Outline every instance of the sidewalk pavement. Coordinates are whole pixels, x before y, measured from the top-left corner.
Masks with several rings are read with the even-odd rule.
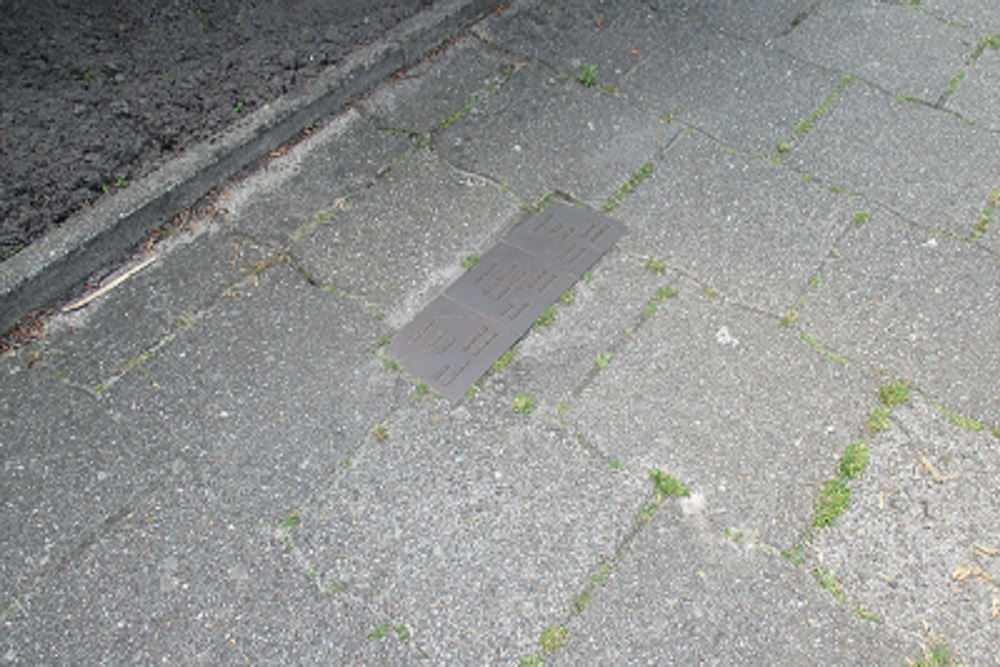
[[[88,305],[52,319],[43,338],[3,359],[0,387],[4,612],[0,661],[17,664],[730,664],[805,665],[1000,664],[1000,353],[1000,238],[994,220],[1000,207],[1000,8],[992,0],[685,2],[521,0],[492,13],[446,49],[383,85],[290,150],[224,190],[211,208],[156,249],[154,262]],[[514,226],[549,201],[566,201],[609,212],[628,232],[461,401],[437,397],[386,354],[393,335]]]

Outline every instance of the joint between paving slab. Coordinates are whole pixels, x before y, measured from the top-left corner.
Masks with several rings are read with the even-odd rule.
[[[813,543],[820,531],[831,528],[851,506],[851,482],[862,476],[868,468],[870,456],[874,455],[869,448],[868,440],[891,428],[898,428],[912,440],[916,439],[906,426],[892,415],[896,407],[910,402],[915,394],[924,394],[915,384],[907,380],[896,379],[878,387],[879,402],[867,418],[865,436],[848,444],[835,467],[835,475],[820,484],[814,508],[813,520],[793,547],[780,553],[796,567],[809,567],[814,578],[821,587],[835,598],[841,607],[851,610],[860,618],[902,630],[891,620],[877,614],[856,601],[850,591],[845,590],[833,571],[824,564],[823,554],[816,552]],[[979,423],[960,416],[957,420],[946,409],[941,408],[943,413],[951,418],[957,427],[981,431],[984,427]],[[921,465],[937,483],[948,481],[920,451]],[[1000,433],[993,432],[999,438]]]
[[[577,594],[573,596],[567,611],[558,622],[547,625],[539,637],[541,650],[523,657],[519,665],[543,665],[545,659],[557,653],[569,638],[573,622],[595,603],[595,597],[610,583],[618,564],[630,554],[631,547],[657,518],[667,500],[682,500],[691,495],[686,487],[670,475],[655,468],[647,473],[654,485],[654,494],[646,494],[629,527],[618,542],[611,557],[600,559],[595,568],[587,573],[585,581]],[[704,517],[707,528],[712,531],[722,533],[710,518]],[[675,513],[673,519],[677,520],[679,515]]]
[[[23,612],[31,599],[41,592],[47,580],[63,572],[123,520],[132,514],[142,502],[151,497],[162,488],[170,478],[176,475],[177,462],[172,462],[155,478],[144,485],[126,501],[110,514],[102,519],[98,525],[85,533],[67,552],[61,556],[50,566],[43,566],[42,571],[37,574],[25,585],[22,593],[13,596],[13,600],[2,611],[2,620],[8,620]]]

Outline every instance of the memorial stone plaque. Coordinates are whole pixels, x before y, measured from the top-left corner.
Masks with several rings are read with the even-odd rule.
[[[468,271],[457,280],[395,335],[388,352],[408,372],[426,383],[435,391],[451,399],[458,399],[511,347],[527,332],[541,314],[590,269],[626,231],[623,224],[606,215],[585,208],[554,202],[543,212],[516,225]]]

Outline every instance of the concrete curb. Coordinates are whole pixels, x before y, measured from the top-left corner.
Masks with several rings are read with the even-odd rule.
[[[6,332],[28,313],[53,306],[95,271],[123,260],[147,235],[216,187],[294,137],[307,126],[342,109],[349,102],[399,70],[412,65],[462,29],[502,3],[497,0],[436,0],[433,6],[399,25],[378,41],[349,55],[344,62],[324,73],[304,91],[280,99],[259,110],[220,135],[196,145],[155,172],[79,214],[0,265],[0,332]]]

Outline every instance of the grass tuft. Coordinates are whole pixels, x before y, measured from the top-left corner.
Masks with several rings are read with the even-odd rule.
[[[651,256],[644,265],[646,270],[658,275],[662,275],[666,270],[666,264],[661,260]]]
[[[654,483],[657,495],[662,499],[673,496],[682,497],[690,497],[690,491],[686,486],[671,475],[654,468],[650,472],[650,476]]]
[[[525,392],[519,392],[512,401],[514,411],[520,413],[524,414],[532,412],[536,406],[536,402],[534,398]]]
[[[542,651],[546,654],[550,654],[554,652],[564,645],[568,638],[568,629],[562,625],[554,625],[547,628],[541,635],[540,640]]]
[[[592,87],[598,84],[598,69],[595,65],[588,64],[583,65],[581,74],[577,77],[577,81],[587,87]]]
[[[864,471],[869,463],[870,453],[867,443],[862,439],[852,443],[848,446],[840,460],[839,469],[840,476],[846,480],[854,479],[860,476]]]
[[[880,399],[884,405],[890,409],[909,400],[910,387],[910,383],[904,380],[897,380],[890,384],[881,386],[878,391]]]
[[[851,490],[841,478],[827,480],[822,486],[816,502],[815,513],[812,526],[816,528],[823,528],[833,525],[836,519],[844,512],[850,501],[851,495]]]
[[[556,305],[549,306],[536,320],[536,326],[548,326],[554,323],[557,314]]]
[[[951,650],[945,642],[941,641],[934,642],[922,658],[915,662],[909,662],[907,667],[944,667],[959,664],[953,660]]]

